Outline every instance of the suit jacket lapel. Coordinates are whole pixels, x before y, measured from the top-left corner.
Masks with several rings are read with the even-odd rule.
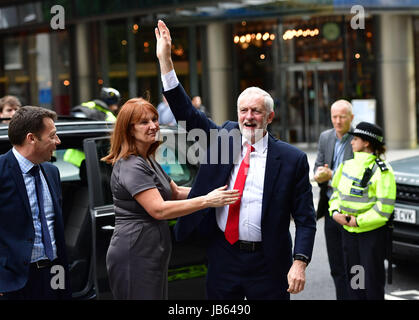
[[[265,173],[263,194],[262,205],[262,220],[264,219],[269,202],[270,199],[274,190],[274,185],[278,178],[279,173],[281,164],[279,148],[276,144],[273,138],[270,135],[268,138],[268,146],[266,164]]]
[[[32,214],[27,193],[26,185],[25,185],[21,169],[16,158],[15,157],[12,151],[13,150],[10,150],[7,155],[8,163],[9,163],[10,173],[15,183],[18,190],[19,195],[22,199],[22,201],[24,204],[27,213],[32,219]]]
[[[351,134],[348,138],[347,145],[345,147],[344,154],[344,158],[342,159],[347,160],[353,158],[353,152],[352,148],[351,141],[353,137]],[[353,129],[351,126],[350,131],[353,131]]]
[[[327,140],[326,153],[325,155],[326,159],[325,158],[327,165],[328,163],[330,169],[332,166],[334,151],[335,143],[335,139],[336,135],[335,130],[332,130],[329,135]]]

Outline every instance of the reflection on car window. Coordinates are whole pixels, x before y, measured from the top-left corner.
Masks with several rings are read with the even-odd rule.
[[[157,149],[155,157],[157,161],[165,171],[173,180],[177,184],[181,186],[189,186],[191,183],[196,172],[197,168],[189,164],[180,164],[177,157],[176,147],[165,147],[160,147]],[[100,159],[108,154],[110,146],[110,142],[108,138],[103,140],[98,140],[96,143],[98,163],[101,176],[100,178],[102,187],[105,204],[113,204],[113,199],[110,187],[110,179],[112,171],[112,166],[100,160]]]
[[[157,162],[158,162],[166,173],[173,179],[176,184],[181,185],[187,183],[191,178],[191,174],[190,170],[186,164],[180,164],[177,157],[176,158],[176,153],[173,149],[166,146],[162,147],[160,146],[156,151],[155,157]]]
[[[110,181],[112,170],[112,165],[100,160],[101,158],[106,156],[109,152],[110,144],[109,138],[104,140],[98,140],[96,145],[97,149],[97,154],[99,162],[100,177],[103,193],[105,204],[113,204],[113,198],[110,186]]]
[[[68,149],[60,149],[55,151],[53,155],[54,159],[52,160],[54,160],[53,164],[59,169],[61,181],[63,182],[68,181],[76,181],[80,180],[79,169],[79,167],[69,162],[64,160],[64,156]]]

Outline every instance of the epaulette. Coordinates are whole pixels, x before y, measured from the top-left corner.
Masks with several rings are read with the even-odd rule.
[[[376,158],[375,161],[377,165],[380,169],[383,173],[383,171],[387,171],[388,169],[387,164],[386,166],[385,162],[378,158]]]

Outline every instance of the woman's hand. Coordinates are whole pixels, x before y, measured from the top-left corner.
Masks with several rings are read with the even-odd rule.
[[[340,213],[337,213],[333,214],[333,219],[337,222],[342,225],[346,225],[352,227],[358,227],[357,223],[356,222],[356,217],[351,215],[347,215]]]
[[[226,205],[230,205],[236,202],[240,198],[240,194],[238,190],[226,190],[227,186],[226,184],[225,186],[215,189],[209,193],[205,196],[207,207],[221,207]]]

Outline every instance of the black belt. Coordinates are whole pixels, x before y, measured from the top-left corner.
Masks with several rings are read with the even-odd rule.
[[[36,269],[41,269],[49,267],[53,265],[53,261],[52,261],[48,259],[43,259],[45,260],[40,260],[30,264],[32,265],[31,266],[38,268]]]
[[[255,242],[240,240],[237,241],[234,245],[232,245],[243,251],[252,252],[258,251],[261,250],[262,246],[262,242]]]

